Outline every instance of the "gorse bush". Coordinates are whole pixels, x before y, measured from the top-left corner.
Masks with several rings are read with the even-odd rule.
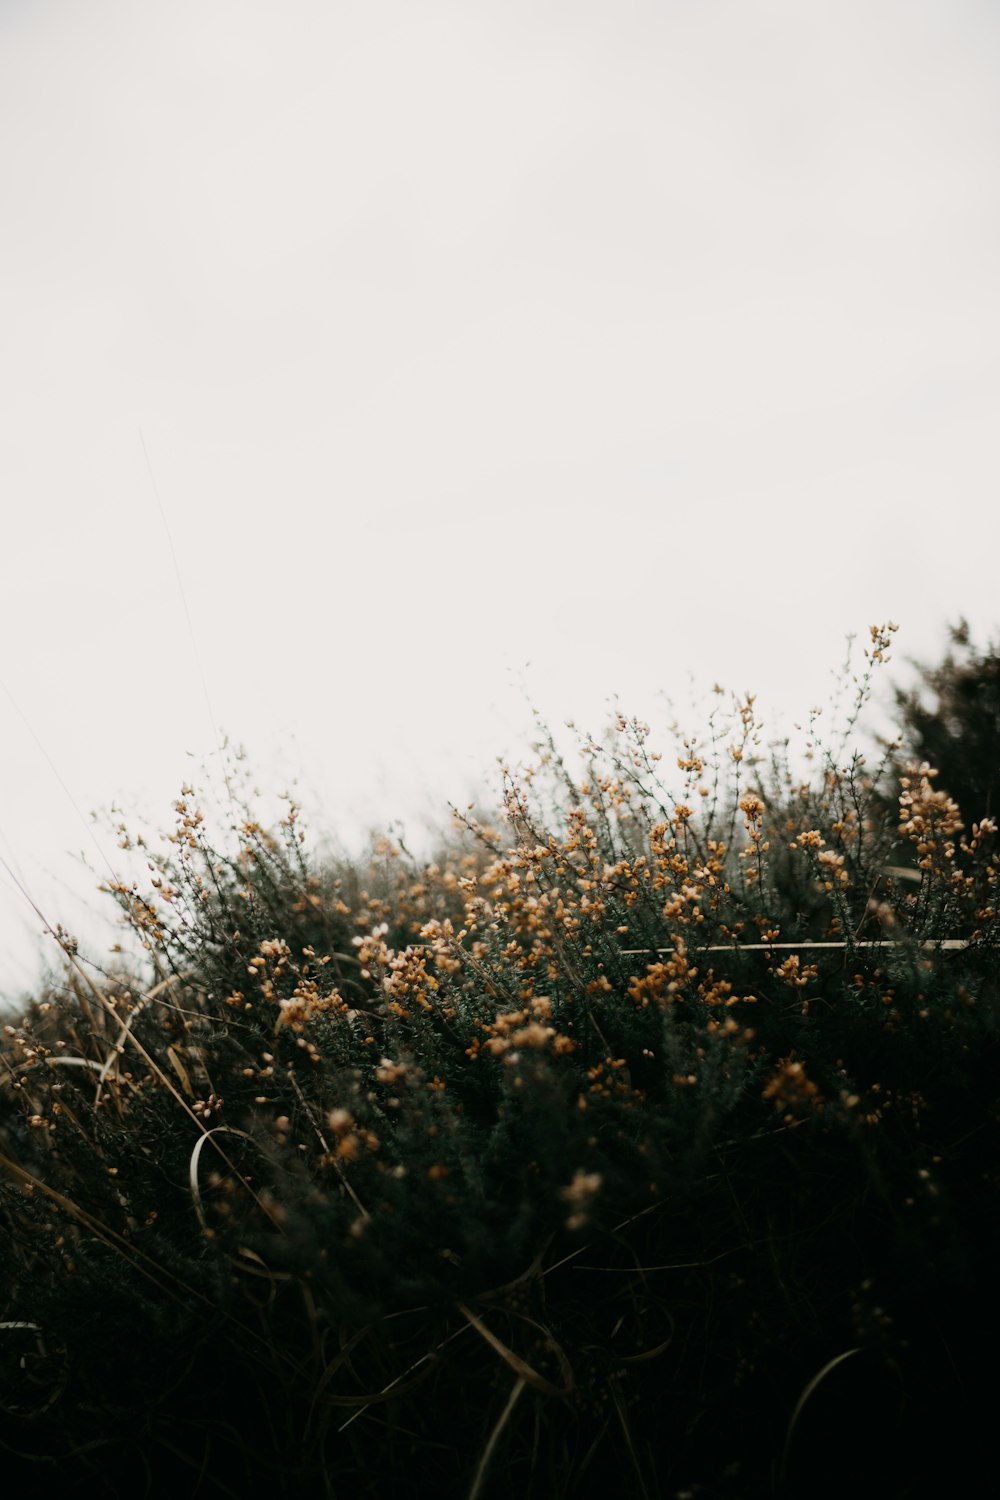
[[[720,1494],[918,1493],[939,1452],[943,1475],[975,1428],[971,1351],[996,1301],[998,855],[995,823],[969,824],[929,764],[910,766],[888,797],[897,744],[870,766],[851,740],[894,627],[874,629],[848,724],[826,744],[812,722],[804,773],[763,741],[752,698],[724,705],[663,764],[646,725],[620,716],[600,742],[580,735],[573,756],[544,733],[526,767],[504,768],[496,822],[462,813],[433,863],[386,838],[359,864],[310,861],[294,801],[274,830],[260,826],[236,765],[214,821],[187,785],[163,841],[118,827],[122,848],[144,856],[146,879],[106,883],[144,957],[96,967],[63,934],[65,973],[3,1036],[2,1442],[30,1471],[111,1494],[450,1495]],[[958,1427],[933,1453],[925,1448],[927,1414]]]

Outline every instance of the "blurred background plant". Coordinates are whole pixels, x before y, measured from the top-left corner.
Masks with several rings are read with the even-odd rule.
[[[979,648],[971,638],[967,622],[961,620],[949,630],[949,648],[939,664],[914,663],[919,678],[916,687],[895,690],[896,716],[906,757],[912,763],[926,762],[938,771],[941,785],[952,795],[968,820],[996,817],[1000,809],[1000,649],[994,640]]]

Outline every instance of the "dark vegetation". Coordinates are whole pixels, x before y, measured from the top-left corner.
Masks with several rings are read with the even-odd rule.
[[[891,640],[874,629],[848,723],[824,743],[812,727],[807,776],[762,742],[751,699],[720,709],[661,763],[645,726],[626,718],[566,759],[544,734],[526,767],[505,772],[496,824],[462,815],[430,865],[385,839],[358,865],[311,861],[293,802],[276,829],[260,827],[235,767],[214,821],[185,786],[163,841],[120,827],[121,847],[144,856],[145,881],[108,883],[144,956],[93,963],[62,933],[65,969],[4,1033],[0,1053],[0,1464],[36,1494],[348,1497],[792,1496],[965,1494],[991,1416],[981,1372],[998,1325],[1000,1127],[997,885],[998,661],[957,632],[947,661],[924,674],[923,696],[899,696],[900,739],[865,759],[857,719]]]

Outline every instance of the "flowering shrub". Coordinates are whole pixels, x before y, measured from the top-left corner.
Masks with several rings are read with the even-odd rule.
[[[933,1320],[984,1299],[996,1240],[997,1010],[996,824],[970,826],[927,764],[903,775],[891,819],[884,814],[892,746],[872,769],[849,741],[894,627],[874,628],[848,729],[829,747],[812,730],[804,778],[781,750],[765,753],[751,697],[713,713],[705,737],[681,740],[669,773],[646,725],[621,715],[602,742],[579,736],[575,761],[544,734],[526,767],[504,768],[497,821],[457,813],[445,853],[423,864],[386,839],[355,867],[311,863],[294,802],[273,833],[260,825],[233,769],[221,836],[188,785],[162,845],[119,827],[122,846],[145,856],[148,880],[107,885],[145,959],[101,970],[65,940],[66,974],[3,1035],[3,1427],[11,1451],[55,1466],[61,1480],[136,1496],[198,1483],[203,1494],[589,1494],[613,1483],[641,1495],[798,1493],[818,1395],[799,1401],[812,1376],[849,1349],[840,1378],[862,1421],[866,1380],[879,1388],[887,1482],[904,1427],[880,1398],[903,1389],[913,1423],[939,1354]],[[851,1484],[843,1441],[810,1488]],[[901,840],[913,848],[912,867],[889,862]]]

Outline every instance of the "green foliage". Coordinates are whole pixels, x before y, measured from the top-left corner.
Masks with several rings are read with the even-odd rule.
[[[704,736],[681,741],[668,775],[644,725],[621,717],[601,743],[580,736],[573,759],[544,734],[525,768],[505,769],[496,826],[462,815],[438,861],[423,865],[386,839],[357,867],[311,863],[294,803],[273,832],[260,826],[234,766],[224,803],[210,818],[187,786],[162,844],[120,829],[123,848],[141,850],[149,879],[108,886],[146,960],[101,971],[66,945],[66,973],[2,1039],[2,1441],[29,1466],[52,1463],[60,1483],[133,1496],[188,1488],[219,1495],[584,1495],[624,1486],[640,1496],[842,1493],[857,1488],[849,1436],[817,1458],[818,1435],[837,1401],[848,1432],[876,1405],[885,1421],[870,1437],[885,1493],[909,1494],[898,1453],[934,1405],[958,1422],[963,1391],[937,1368],[945,1343],[957,1376],[996,1300],[998,1130],[996,844],[988,824],[970,832],[927,768],[893,790],[889,756],[872,769],[849,742],[891,632],[875,629],[848,726],[828,747],[812,729],[806,779],[762,743],[751,699],[718,708]],[[793,1416],[810,1379],[848,1349],[851,1353]],[[912,871],[891,863],[901,837],[913,851]]]

